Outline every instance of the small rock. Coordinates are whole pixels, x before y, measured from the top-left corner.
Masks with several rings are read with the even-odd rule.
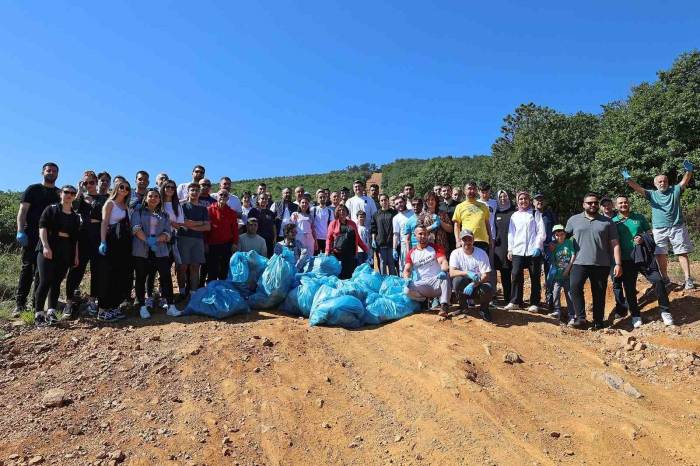
[[[225,456],[232,456],[232,453],[230,449],[226,447],[222,448],[222,455]]]
[[[75,435],[75,436],[84,434],[83,433],[83,431],[81,427],[76,425],[72,425],[68,427],[67,430],[71,435]]]
[[[44,457],[40,455],[36,455],[29,459],[28,463],[27,464],[31,466],[31,465],[35,465],[40,464],[44,462]]]
[[[484,349],[487,356],[492,356],[491,348],[489,344],[484,343],[483,346]]]
[[[563,453],[567,456],[574,456],[574,452],[571,450],[567,450]]]
[[[124,452],[120,450],[116,450],[109,453],[108,458],[113,461],[117,463],[121,463],[125,460],[126,456]]]
[[[331,383],[332,382],[330,376],[326,376],[325,380],[327,383]]]
[[[397,443],[402,441],[404,437],[401,435],[396,435],[394,439],[394,442]]]
[[[324,404],[324,400],[320,398],[318,399],[317,399],[315,403],[318,408],[322,408]]]
[[[522,363],[523,361],[518,353],[513,351],[508,351],[510,352],[505,353],[503,357],[503,362],[509,364],[511,364]]]
[[[19,459],[20,457],[20,455],[15,453],[8,456],[8,459],[14,461]]]
[[[262,341],[262,346],[267,347],[271,347],[275,344],[268,338],[264,338],[263,343]]]
[[[622,387],[622,391],[629,396],[630,396],[637,399],[644,397],[643,396],[635,387],[630,384],[626,382],[625,382]]]
[[[327,422],[325,422],[321,424],[322,429],[323,428],[330,429],[331,427],[331,425]]]
[[[42,399],[42,405],[47,408],[52,407],[60,407],[70,403],[71,400],[66,396],[65,390],[58,388],[53,388],[48,390],[45,394]]]
[[[356,442],[351,442],[348,446],[348,448],[355,448],[359,447],[359,444]]]
[[[254,373],[259,373],[261,370],[261,368],[259,367],[255,367],[253,370]]]
[[[229,436],[225,436],[222,440],[222,444],[225,445],[232,443],[232,441]]]
[[[559,438],[561,434],[559,432],[553,431],[554,432],[550,432],[550,436],[554,438]]]

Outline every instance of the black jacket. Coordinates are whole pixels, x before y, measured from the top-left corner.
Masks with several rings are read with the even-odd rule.
[[[510,219],[515,210],[514,206],[512,205],[508,210],[497,210],[495,217],[495,230],[494,249],[495,263],[500,268],[507,269],[511,268],[510,262],[507,258],[508,248],[508,235]]]
[[[381,210],[377,211],[374,215],[371,222],[371,231],[372,235],[376,235],[376,242],[378,247],[389,246],[390,248],[393,244],[393,225],[392,221],[397,212],[393,209],[389,209],[385,211]]]
[[[649,233],[644,233],[642,236],[642,244],[638,245],[635,245],[631,255],[632,259],[642,272],[644,275],[658,270],[658,264],[655,255],[656,244],[652,237]]]

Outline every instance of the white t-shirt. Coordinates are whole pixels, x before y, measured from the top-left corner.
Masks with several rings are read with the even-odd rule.
[[[371,219],[376,211],[376,207],[373,200],[367,196],[354,196],[347,200],[345,204],[349,211],[352,220],[357,223],[357,213],[360,211],[364,211],[366,215],[366,219]]]
[[[328,207],[314,206],[311,210],[312,217],[313,221],[313,225],[317,240],[325,240],[327,237],[327,233],[328,225],[333,219],[333,214],[332,210]]]
[[[450,256],[449,263],[450,267],[451,267],[464,272],[474,272],[480,275],[491,272],[491,269],[488,256],[484,250],[475,247],[471,255],[467,255],[461,246],[453,251]]]
[[[175,214],[172,206],[172,202],[164,202],[163,208],[168,215],[170,220],[171,224],[174,222],[179,223],[184,223],[184,213],[182,208],[183,207],[179,206],[177,217]],[[175,230],[174,226],[172,229]]]
[[[405,242],[407,235],[402,232],[404,232],[404,228],[408,219],[414,215],[413,210],[403,212],[399,212],[393,217],[392,221],[393,231],[395,236],[400,235],[400,243],[402,244]]]
[[[283,203],[283,210],[280,228],[278,232],[278,237],[284,237],[284,228],[287,224],[291,223],[291,213],[289,208]],[[277,203],[273,203],[269,210],[277,214],[276,209]]]
[[[177,188],[177,194],[180,202],[183,202],[188,200],[188,188],[189,184],[194,183],[191,181],[187,181],[189,182],[181,183]]]
[[[412,264],[413,271],[416,272],[418,279],[433,277],[437,276],[442,270],[438,262],[438,257],[445,257],[444,249],[440,246],[429,243],[425,248],[421,249],[417,247],[411,249],[407,255],[406,260],[406,264]]]

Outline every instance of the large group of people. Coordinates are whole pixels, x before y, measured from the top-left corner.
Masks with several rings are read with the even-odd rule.
[[[133,187],[125,177],[85,170],[78,184],[57,187],[59,168],[55,163],[44,163],[41,183],[29,185],[22,196],[17,217],[17,240],[23,251],[14,315],[26,310],[30,293],[37,325],[53,324],[59,319],[58,300],[64,279],[66,302],[61,318],[74,318],[79,300],[86,302],[88,313],[100,321],[109,322],[127,317],[124,311],[133,300],[145,320],[158,308],[174,318],[182,314],[177,305],[208,282],[226,278],[232,253],[254,251],[266,258],[290,249],[300,271],[314,254],[334,255],[341,264],[340,279],[350,278],[358,264],[370,263],[382,274],[400,275],[407,279],[406,294],[446,319],[475,307],[484,320],[491,321],[491,308],[545,312],[577,328],[586,325],[584,283],[589,281],[592,297],[592,329],[603,328],[609,320],[604,316],[607,281],[612,280],[616,303],[611,318],[622,318],[629,312],[634,328],[643,325],[637,300],[637,278],[640,273],[653,285],[664,324],[674,324],[668,301],[668,255],[671,250],[679,259],[686,289],[693,288],[688,255],[693,249],[679,201],[694,172],[693,163],[685,161],[682,181],[671,187],[665,174],[654,177],[655,190],[643,189],[625,169],[620,173],[627,185],[651,203],[651,226],[644,216],[631,211],[629,197],[622,193],[613,199],[590,192],[582,199],[582,211],[561,224],[542,193],[498,191],[493,198],[489,184],[469,182],[462,188],[439,184],[420,198],[409,183],[398,194],[380,193],[380,186],[356,180],[350,189],[319,189],[312,195],[301,186],[284,188],[277,200],[262,182],[254,193],[234,194],[230,177],[220,177],[216,193],[203,165],[193,167],[191,180],[178,184],[165,173],[158,174],[152,187],[149,172],[137,171]],[[79,288],[89,264],[90,270],[89,292],[81,296]],[[529,278],[529,299],[525,301],[525,269]],[[560,295],[564,294],[568,315],[563,315]],[[496,306],[499,275],[502,302]]]

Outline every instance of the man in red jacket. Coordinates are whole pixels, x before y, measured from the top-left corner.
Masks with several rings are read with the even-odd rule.
[[[208,250],[206,255],[207,263],[207,283],[217,279],[221,280],[226,279],[228,272],[228,267],[231,256],[238,248],[239,236],[237,215],[235,211],[228,206],[229,192],[225,190],[221,190],[218,194],[217,202],[211,204],[208,208],[208,212],[211,226],[211,230],[205,233],[205,239]]]

